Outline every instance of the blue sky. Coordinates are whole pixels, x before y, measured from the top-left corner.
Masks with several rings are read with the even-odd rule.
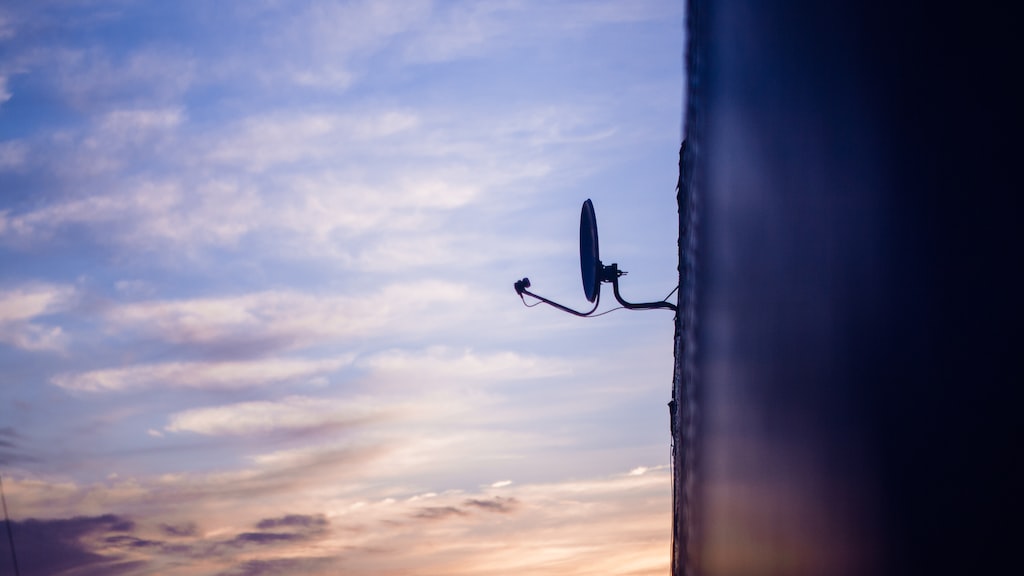
[[[527,275],[538,293],[582,308],[577,249],[579,205],[592,197],[600,226],[603,260],[630,272],[621,285],[627,300],[663,299],[676,284],[676,180],[682,97],[682,3],[663,1],[141,2],[11,1],[0,7],[0,380],[0,467],[16,534],[70,534],[48,551],[45,535],[25,547],[21,563],[60,574],[62,557],[89,574],[349,574],[655,574],[667,568],[670,522],[669,435],[672,315],[664,311],[625,311],[584,321],[545,307],[525,309],[511,285]]]

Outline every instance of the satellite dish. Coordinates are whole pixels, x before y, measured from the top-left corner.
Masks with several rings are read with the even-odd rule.
[[[598,233],[594,208],[591,200],[587,198],[582,207],[580,221],[580,262],[583,287],[585,296],[589,302],[594,302],[598,297],[600,290],[601,264],[599,256],[599,248]]]
[[[619,270],[617,264],[605,265],[600,261],[598,235],[595,212],[592,201],[588,198],[582,205],[580,224],[580,265],[584,294],[588,301],[594,303],[593,308],[586,312],[578,311],[555,302],[529,291],[531,284],[529,278],[524,278],[514,283],[516,292],[527,306],[524,294],[553,307],[578,316],[591,316],[600,304],[600,285],[604,282],[612,283],[614,296],[621,306],[628,309],[667,309],[676,311],[678,307],[666,301],[643,303],[633,303],[625,301],[619,293],[619,278],[627,273]]]

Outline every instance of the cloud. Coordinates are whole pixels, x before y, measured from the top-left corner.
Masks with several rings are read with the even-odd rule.
[[[0,142],[0,172],[5,171],[16,170],[27,164],[29,148],[26,142],[14,140],[9,140]],[[3,102],[5,93],[5,86],[3,77],[0,77],[0,105]],[[7,93],[8,99],[11,94]]]
[[[648,126],[609,114],[609,99],[590,76],[577,86],[571,53],[587,53],[579,71],[602,68],[599,50],[580,42],[586,29],[611,49],[628,45],[608,36],[617,23],[650,17],[652,3],[498,1],[259,1],[210,8],[189,4],[63,2],[22,10],[13,26],[0,15],[0,33],[18,34],[0,63],[0,112],[31,103],[34,113],[15,118],[13,139],[0,143],[0,171],[16,188],[0,208],[0,249],[26,274],[77,280],[66,296],[36,307],[18,296],[0,327],[1,352],[15,361],[4,390],[33,404],[18,422],[18,433],[55,440],[45,463],[18,462],[9,492],[20,516],[100,518],[106,511],[135,522],[129,531],[85,530],[74,546],[100,558],[76,569],[140,574],[430,574],[465,575],[665,572],[666,474],[627,475],[638,439],[612,450],[577,435],[577,425],[609,428],[594,406],[619,403],[626,412],[648,388],[627,365],[607,372],[572,357],[577,327],[522,313],[504,276],[527,257],[572,255],[573,237],[563,242],[540,230],[565,224],[550,208],[581,194],[613,194],[623,181],[639,191],[646,183],[607,171],[607,161]],[[0,434],[0,459],[25,453],[22,437]],[[67,442],[56,441],[94,421],[104,423]],[[64,347],[59,358],[24,352]],[[680,9],[663,1],[658,18]]]
[[[459,508],[452,506],[445,506],[443,507],[423,507],[413,513],[412,516],[418,519],[431,520],[439,520],[451,517],[464,516],[468,513]]]
[[[246,28],[266,32],[247,39],[263,57],[256,67],[249,58],[239,57],[222,67],[235,82],[251,85],[254,78],[261,85],[327,91],[336,94],[351,90],[374,72],[400,65],[429,65],[476,58],[562,37],[567,33],[610,23],[634,22],[665,17],[665,5],[657,2],[632,2],[626,8],[614,2],[578,2],[553,5],[536,2],[507,1],[487,2],[431,2],[427,0],[360,0],[344,2],[320,1],[298,11],[290,5],[270,3],[244,9],[238,13],[246,20]]]
[[[428,375],[435,375],[449,381],[456,380],[470,380],[491,383],[498,381],[547,378],[571,373],[573,367],[569,362],[551,357],[534,356],[511,352],[478,353],[470,349],[458,349],[442,346],[433,346],[423,350],[389,350],[358,360],[356,365],[371,369],[381,378],[403,379],[413,377],[421,379]]]
[[[258,495],[250,490],[254,478],[214,475],[173,478],[140,478],[126,491],[114,485],[84,486],[71,492],[42,483],[34,488],[21,479],[9,487],[24,509],[33,509],[37,500],[27,490],[38,490],[40,504],[56,497],[64,510],[99,504],[132,511],[132,520],[120,515],[92,516],[47,524],[55,527],[39,545],[63,547],[54,534],[74,534],[62,540],[87,561],[82,565],[123,566],[126,574],[162,573],[185,576],[185,565],[200,573],[333,575],[341,566],[348,575],[399,573],[417,576],[442,573],[456,575],[541,573],[565,575],[591,573],[655,575],[667,570],[671,488],[669,471],[652,467],[643,477],[625,473],[567,481],[518,485],[510,495],[496,496],[488,487],[480,491],[440,490],[421,498],[398,486],[359,481],[336,474],[323,475],[301,490],[282,491],[280,487]],[[17,522],[15,537],[22,533]]]
[[[0,291],[0,323],[11,323],[27,321],[39,316],[50,314],[66,309],[70,303],[75,290],[71,287],[45,284],[33,284],[16,288]]]
[[[95,195],[58,201],[27,212],[18,214],[7,211],[0,212],[0,235],[11,241],[27,246],[48,240],[71,225],[81,225],[103,227],[114,237],[127,238],[131,236],[131,231],[120,228],[123,223],[137,218],[157,224],[162,213],[179,202],[180,194],[176,186],[167,183],[147,182],[134,189],[132,194],[115,195],[111,194]],[[160,235],[160,227],[155,225],[152,234]]]
[[[73,287],[49,284],[35,283],[7,289],[0,289],[0,343],[5,343],[24,350],[36,351],[43,350],[61,350],[67,341],[62,327],[43,324],[36,319],[68,310],[75,302],[76,292]],[[3,213],[0,211],[0,231],[3,226]]]
[[[203,346],[206,351],[223,351],[237,355],[265,355],[269,351],[296,348],[329,341],[363,337],[393,329],[401,319],[415,316],[420,320],[414,325],[404,324],[409,333],[428,332],[446,322],[440,309],[431,314],[431,308],[465,299],[468,291],[466,286],[448,282],[424,280],[380,287],[368,294],[356,296],[311,294],[288,290],[268,291],[232,296],[175,300],[153,300],[113,306],[105,312],[104,319],[112,331],[142,334],[172,343]]]
[[[430,18],[420,23],[404,40],[400,47],[404,58],[410,63],[439,63],[484,57],[502,51],[520,50],[526,45],[547,42],[587,28],[610,23],[623,23],[657,19],[665,16],[664,5],[651,1],[632,2],[627,5],[615,2],[589,0],[585,2],[566,2],[550,3],[531,1],[449,2],[435,4]]]
[[[192,85],[196,76],[196,62],[182,53],[171,50],[139,47],[122,58],[99,48],[94,47],[85,49],[56,48],[47,52],[44,56],[53,81],[66,101],[77,109],[90,112],[108,109],[112,106],[134,105],[140,103],[176,103]]]
[[[9,448],[14,446],[13,438],[14,439],[18,438],[18,435],[14,429],[9,427],[0,428],[0,448]]]
[[[515,498],[508,498],[497,496],[490,499],[468,499],[463,502],[463,506],[476,508],[484,511],[498,513],[509,513],[513,511],[518,507],[519,503]]]
[[[242,546],[251,545],[258,546],[277,545],[320,537],[324,535],[330,525],[324,515],[288,515],[283,517],[264,519],[257,523],[256,527],[261,532],[244,532],[228,540],[225,544],[233,546]],[[270,529],[283,529],[287,531],[269,532]]]
[[[121,475],[93,483],[81,483],[45,476],[21,474],[2,478],[9,504],[18,503],[11,513],[17,517],[35,516],[52,517],[74,513],[87,514],[115,510],[119,513],[131,513],[141,527],[151,530],[145,537],[158,540],[168,536],[162,525],[173,526],[185,530],[192,524],[203,538],[229,532],[250,531],[261,519],[278,518],[281,510],[297,510],[297,514],[315,515],[332,511],[333,507],[325,507],[325,501],[337,499],[337,495],[362,490],[371,463],[386,457],[390,446],[361,440],[356,443],[305,448],[303,452],[272,458],[242,459],[242,466],[233,464],[234,457],[217,460],[212,470],[158,474]],[[191,455],[198,459],[204,457],[200,451]]]
[[[263,546],[263,545],[274,544],[302,539],[301,535],[289,533],[252,532],[248,532],[237,535],[229,544],[239,546],[250,545],[248,544]]]
[[[22,436],[12,427],[0,427],[0,467],[6,468],[14,464],[22,464],[36,462],[36,458],[27,454],[22,446]]]
[[[257,528],[263,530],[276,528],[324,529],[329,523],[323,514],[315,515],[290,514],[285,516],[260,520],[257,524]]]
[[[144,574],[149,573],[194,574],[194,570],[241,562],[244,566],[253,563],[243,559],[254,549],[280,550],[283,546],[317,537],[325,525],[314,523],[316,529],[285,533],[277,532],[242,532],[227,537],[205,536],[192,529],[175,529],[161,524],[164,533],[186,543],[169,543],[164,540],[139,536],[139,532],[147,532],[148,528],[113,513],[97,516],[80,516],[72,518],[38,520],[34,519],[13,522],[12,531],[16,537],[19,565],[28,574]],[[319,565],[315,562],[281,562],[280,566]],[[183,566],[191,566],[193,571],[180,571]],[[0,547],[5,557],[10,555],[10,551]],[[278,560],[268,559],[266,564],[275,565]]]
[[[24,247],[38,246],[79,225],[96,232],[89,240],[120,251],[166,255],[169,243],[193,256],[212,248],[233,247],[251,237],[290,256],[331,255],[358,269],[439,265],[444,257],[481,240],[449,231],[441,238],[436,215],[450,213],[513,190],[516,196],[538,191],[540,179],[555,173],[574,182],[594,167],[593,160],[567,144],[611,136],[616,130],[592,103],[529,100],[497,114],[491,102],[453,106],[423,99],[354,100],[343,112],[307,95],[312,106],[293,107],[279,81],[287,77],[332,83],[334,77],[352,78],[373,59],[376,79],[406,78],[408,62],[379,66],[404,53],[433,61],[471,57],[494,47],[534,42],[520,30],[528,18],[530,31],[557,37],[563,27],[663,17],[664,4],[648,2],[623,8],[613,3],[577,3],[553,8],[530,2],[316,2],[300,8],[271,3],[231,12],[247,22],[241,31],[211,37],[215,48],[168,44],[131,44],[116,51],[97,46],[38,48],[30,63],[19,66],[33,75],[46,71],[64,97],[79,104],[86,121],[52,134],[37,134],[35,141],[47,154],[28,154],[44,173],[64,174],[44,204],[11,211],[0,222],[0,237]],[[220,96],[211,99],[186,97],[197,84]],[[269,74],[268,85],[256,90],[247,74]],[[51,14],[49,25],[91,29],[94,24],[68,24]],[[203,120],[229,104],[232,111],[221,122]],[[238,55],[220,43],[243,42],[249,49]],[[203,47],[217,54],[211,63],[192,54]],[[8,163],[23,163],[21,148],[13,148]],[[221,21],[202,22],[178,13],[190,25],[208,26]],[[428,243],[433,258],[416,258]],[[252,99],[264,94],[273,105]]]
[[[115,288],[119,295],[122,295],[129,299],[144,297],[152,297],[157,288],[151,283],[144,280],[133,279],[131,280],[122,280],[115,282]]]
[[[125,368],[97,370],[81,373],[70,373],[58,374],[51,379],[52,383],[64,389],[79,392],[115,392],[159,387],[229,389],[235,389],[267,385],[278,382],[308,379],[338,370],[351,362],[351,356],[333,359],[316,360],[279,358],[241,362],[176,362],[137,365]]]
[[[119,108],[99,115],[94,121],[93,130],[82,135],[77,144],[80,159],[88,161],[88,165],[78,167],[79,172],[124,174],[136,171],[135,165],[152,162],[160,163],[160,158],[173,157],[176,148],[179,144],[179,129],[186,120],[183,108],[179,106],[136,106],[129,108]],[[137,188],[135,194],[144,191]]]
[[[192,537],[198,534],[197,526],[193,523],[187,523],[182,525],[166,524],[160,524],[160,528],[165,535],[173,537]]]
[[[656,20],[666,17],[666,4],[657,0],[643,0],[625,5],[614,0],[601,0],[596,2],[586,1],[569,2],[564,4],[549,4],[545,7],[550,11],[552,17],[557,17],[556,22],[567,28],[588,27],[612,23],[627,23]],[[678,5],[672,5],[672,10],[678,10]]]
[[[250,560],[242,562],[238,565],[228,570],[218,573],[217,576],[289,576],[297,574],[332,574],[339,562],[339,558],[309,557],[292,557],[260,560]]]
[[[215,166],[224,165],[235,167],[247,172],[262,173],[273,168],[298,164],[307,166],[338,157],[345,152],[357,153],[358,149],[382,140],[386,142],[417,127],[420,121],[414,113],[403,110],[371,110],[360,114],[318,113],[304,112],[276,113],[246,118],[236,126],[225,128],[223,132],[209,138],[202,155],[203,161]]]
[[[430,12],[430,2],[423,0],[400,1],[394,0],[377,1],[359,0],[351,2],[317,2],[287,19],[283,27],[285,33],[272,41],[272,45],[283,53],[295,55],[277,64],[276,77],[297,85],[338,90],[348,89],[359,77],[368,58],[386,48],[393,39],[421,24]]]
[[[74,569],[76,574],[120,574],[129,571],[130,567],[123,564],[121,555],[103,550],[103,546],[93,546],[85,541],[90,538],[119,537],[132,530],[133,523],[116,515],[107,514],[100,516],[79,516],[71,518],[42,520],[31,519],[13,522],[12,531],[14,535],[19,566],[25,574],[56,574],[69,573]]]
[[[502,23],[522,7],[512,2],[465,3],[450,2],[434,6],[436,12],[429,21],[418,27],[404,48],[403,55],[407,61],[415,63],[435,63],[483,56],[495,40],[510,33],[507,26]]]
[[[471,511],[480,511],[492,513],[507,514],[516,510],[520,502],[514,498],[495,497],[493,498],[472,498],[464,500],[460,505],[421,507],[412,512],[412,517],[423,520],[440,520],[455,517],[464,517],[470,515]]]
[[[245,435],[284,430],[297,430],[357,424],[381,417],[380,409],[366,399],[327,399],[297,396],[290,396],[279,400],[247,402],[217,407],[192,409],[172,415],[166,430],[172,432],[189,432],[207,435]]]
[[[248,116],[228,126],[207,131],[191,125],[181,106],[133,106],[103,112],[84,133],[68,135],[70,142],[33,161],[32,171],[64,174],[44,202],[0,210],[0,244],[30,252],[80,236],[88,246],[111,251],[117,258],[143,256],[179,266],[184,261],[206,263],[217,248],[227,250],[229,258],[258,248],[266,259],[314,262],[328,260],[340,270],[393,275],[450,266],[454,271],[474,269],[506,258],[515,252],[499,230],[480,221],[477,229],[461,224],[484,198],[506,198],[499,191],[516,189],[518,198],[549,172],[559,153],[530,151],[565,139],[566,126],[578,125],[579,112],[550,115],[526,125],[507,118],[508,130],[498,129],[495,147],[479,147],[473,118],[446,119],[435,113],[395,106],[352,113],[282,111]],[[17,145],[8,156],[20,166],[24,146]],[[500,209],[492,200],[484,212],[493,216]],[[396,158],[402,158],[402,170],[392,170]]]
[[[452,247],[479,245],[481,238],[445,230],[445,217],[479,204],[483,198],[502,198],[501,190],[529,191],[558,164],[568,162],[566,143],[612,134],[607,126],[595,126],[594,111],[582,111],[579,105],[531,107],[502,116],[474,108],[454,114],[442,107],[419,104],[359,105],[356,111],[339,112],[328,108],[262,110],[213,126],[190,122],[188,109],[179,102],[141,101],[97,111],[80,127],[34,137],[32,147],[48,151],[45,155],[29,154],[26,142],[3,143],[0,149],[0,165],[24,170],[31,157],[34,175],[57,174],[45,202],[0,213],[0,239],[26,250],[56,239],[80,226],[96,232],[89,241],[132,253],[165,253],[169,243],[193,257],[215,247],[236,247],[245,240],[258,241],[289,257],[331,256],[354,268],[397,271],[414,266],[438,266],[451,260]],[[488,132],[491,145],[479,145],[481,131]],[[427,257],[420,251],[431,243],[436,245]],[[589,165],[576,153],[577,168]]]
[[[227,543],[236,546],[251,545],[264,546],[309,539],[323,534],[330,524],[323,514],[312,515],[290,514],[285,516],[260,520],[256,525],[260,532],[246,532],[239,534]],[[270,532],[269,529],[279,529],[292,530],[287,532]]]
[[[12,16],[3,11],[0,11],[0,40],[7,40],[14,37],[16,33],[15,23]]]
[[[183,122],[183,113],[180,107],[168,108],[142,108],[114,110],[105,114],[101,118],[100,132],[111,134],[120,140],[127,143],[138,142],[140,137],[153,132],[161,132],[178,127]]]
[[[139,548],[143,548],[158,547],[163,546],[161,542],[151,540],[147,540],[133,536],[127,535],[117,535],[113,536],[109,536],[103,539],[104,542],[118,547]]]

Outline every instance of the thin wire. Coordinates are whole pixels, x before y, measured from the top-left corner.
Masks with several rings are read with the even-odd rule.
[[[615,308],[610,309],[601,313],[582,316],[580,317],[587,318],[592,318],[602,316],[611,312],[625,308],[620,306]],[[534,307],[544,302],[539,300],[533,304],[529,304],[525,302],[525,298],[521,295],[520,295],[523,302],[524,306],[529,307]]]
[[[668,298],[670,298],[674,292],[675,293],[678,289],[678,285],[667,295],[661,300],[666,301],[668,301]]]
[[[592,318],[601,316],[624,308],[623,306],[618,306],[618,307],[610,309],[601,313],[588,316],[588,318]]]
[[[2,475],[0,475],[0,502],[2,502],[8,536],[10,544],[15,575],[20,576],[20,573],[16,555],[12,530],[7,508],[6,501],[3,491],[2,480]]]
[[[597,314],[593,314],[581,317],[588,318],[594,318],[599,317],[624,308],[623,306],[619,306]],[[523,302],[524,306],[532,308],[544,302],[538,301],[533,304],[529,304],[525,302],[525,298],[520,294],[521,299]],[[668,294],[661,300],[667,302],[669,297],[678,290],[678,285]]]

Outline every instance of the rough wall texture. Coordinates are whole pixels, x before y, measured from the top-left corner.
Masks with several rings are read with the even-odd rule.
[[[1020,228],[1012,200],[1019,195],[1017,128],[1021,98],[1014,79],[1020,38],[997,8],[944,6],[939,3],[690,0],[688,15],[686,147],[681,169],[681,261],[674,420],[675,513],[673,575],[981,573],[1015,561],[1013,529],[1020,515],[1019,413],[1020,353]]]

